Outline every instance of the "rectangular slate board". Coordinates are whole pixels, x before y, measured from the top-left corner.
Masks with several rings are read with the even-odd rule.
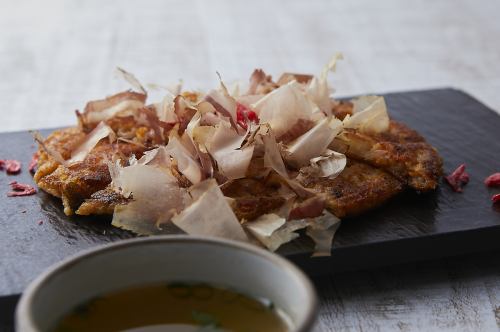
[[[365,268],[408,261],[442,257],[470,252],[500,248],[500,206],[494,207],[490,200],[492,194],[500,191],[486,188],[482,180],[490,174],[500,170],[500,116],[463,92],[452,89],[441,89],[387,94],[386,99],[391,117],[404,122],[419,132],[438,149],[444,160],[445,172],[449,172],[462,163],[466,163],[471,179],[463,194],[454,193],[446,184],[442,184],[434,193],[420,194],[410,191],[404,193],[381,208],[357,218],[343,221],[335,239],[331,257],[311,258],[312,242],[304,237],[281,248],[278,252],[295,262],[310,274],[316,274]],[[134,236],[127,232],[111,227],[108,218],[68,217],[63,214],[60,201],[42,192],[30,197],[6,198],[10,181],[33,183],[31,176],[27,171],[27,165],[36,147],[29,132],[0,133],[0,159],[17,159],[23,162],[23,172],[13,177],[0,172],[0,275],[0,309],[16,303],[13,296],[22,292],[29,282],[47,267],[83,249]],[[51,130],[43,130],[42,134],[47,135]]]

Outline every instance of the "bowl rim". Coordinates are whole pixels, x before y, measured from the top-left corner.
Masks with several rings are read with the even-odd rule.
[[[49,281],[61,272],[79,263],[83,260],[90,259],[103,253],[119,250],[128,247],[140,246],[145,244],[160,243],[164,242],[169,243],[201,243],[234,249],[242,250],[261,257],[297,276],[300,282],[304,286],[308,301],[303,304],[306,311],[303,321],[299,321],[294,331],[299,332],[305,332],[313,329],[316,319],[319,305],[316,290],[312,283],[302,270],[285,258],[276,254],[249,243],[213,237],[186,235],[158,235],[157,236],[133,238],[118,241],[85,249],[67,257],[49,267],[33,280],[23,292],[15,311],[15,325],[17,331],[22,326],[27,328],[32,331],[39,331],[35,325],[32,308],[34,298],[40,289]]]

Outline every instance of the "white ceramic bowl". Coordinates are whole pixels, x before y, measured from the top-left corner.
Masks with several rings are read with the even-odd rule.
[[[202,282],[229,287],[244,293],[271,300],[291,318],[294,332],[312,331],[317,312],[317,300],[315,291],[310,281],[297,267],[279,256],[249,244],[219,239],[188,236],[156,236],[122,241],[83,252],[61,262],[50,268],[30,284],[23,294],[16,310],[16,332],[50,331],[69,309],[98,295],[125,288],[159,282],[178,281]]]

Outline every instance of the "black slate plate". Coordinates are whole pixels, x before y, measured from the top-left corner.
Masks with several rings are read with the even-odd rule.
[[[392,118],[405,122],[425,136],[431,144],[437,147],[444,159],[445,172],[449,172],[465,161],[472,177],[463,194],[454,193],[443,183],[435,193],[421,194],[408,191],[377,210],[358,218],[344,221],[336,237],[331,258],[309,258],[312,251],[312,242],[304,237],[281,248],[279,252],[294,261],[311,274],[357,269],[408,261],[440,257],[500,247],[500,207],[494,207],[489,199],[495,191],[484,186],[483,178],[500,169],[500,116],[463,92],[451,89],[386,94],[386,98]],[[131,237],[130,233],[111,227],[107,218],[67,217],[63,214],[60,201],[42,192],[35,196],[7,199],[8,181],[33,182],[25,168],[36,148],[28,132],[0,134],[0,159],[17,159],[23,162],[23,173],[17,176],[10,176],[0,173],[0,297],[21,293],[28,283],[49,265],[79,251],[96,245]],[[51,131],[41,131],[45,134]]]

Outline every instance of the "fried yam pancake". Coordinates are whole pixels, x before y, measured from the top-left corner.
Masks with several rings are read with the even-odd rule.
[[[116,153],[128,159],[132,154],[139,158],[144,153],[144,148],[138,145],[122,142],[110,144],[108,140],[101,140],[82,162],[69,166],[60,165],[51,158],[43,149],[39,149],[40,157],[37,171],[34,177],[36,184],[43,190],[53,195],[62,199],[65,214],[70,215],[74,213],[85,200],[91,197],[94,193],[107,187],[111,181],[107,163]],[[56,150],[66,159],[70,158],[71,151],[83,138],[85,134],[77,128],[70,128],[62,130],[56,131],[49,136],[45,142],[46,145]],[[94,212],[86,210],[89,214]],[[105,210],[101,206],[100,211]]]
[[[375,134],[365,134],[352,129],[346,129],[331,143],[331,148],[348,155],[348,165],[335,179],[330,179],[310,177],[301,179],[303,185],[316,192],[324,194],[326,198],[326,208],[340,218],[355,216],[377,207],[402,191],[408,186],[420,191],[427,191],[435,188],[442,171],[442,162],[436,150],[417,132],[398,122],[391,121],[389,128],[386,132]],[[111,179],[107,164],[117,153],[124,161],[134,154],[138,159],[154,139],[154,130],[148,127],[138,127],[131,117],[120,117],[107,122],[113,129],[129,140],[110,144],[108,140],[101,140],[87,156],[83,162],[70,166],[60,165],[40,147],[38,169],[34,178],[38,186],[45,191],[62,199],[65,213],[69,215],[75,213],[81,215],[104,214],[113,214],[115,205],[126,204],[128,200],[117,193],[110,186]],[[279,187],[272,181],[253,179],[249,173],[247,178],[233,180],[220,188],[226,196],[232,198],[232,207],[238,219],[253,220],[261,215],[280,208],[287,200],[279,194]],[[69,159],[72,151],[82,142],[86,134],[85,130],[78,128],[69,128],[53,132],[45,141],[46,146],[59,152],[64,159]],[[352,103],[340,102],[334,106],[333,113],[340,118],[352,113]],[[173,172],[182,187],[188,187],[191,183],[177,171],[174,163]]]
[[[350,159],[345,169],[335,179],[327,179],[319,177],[310,177],[302,178],[302,185],[318,193],[324,194],[326,198],[326,206],[329,211],[340,218],[355,216],[384,204],[388,200],[404,190],[404,184],[388,173],[367,164]],[[263,214],[268,213],[282,206],[286,199],[278,194],[278,186],[274,186],[277,182],[247,178],[232,181],[229,185],[223,186],[222,190],[225,196],[233,198],[232,208],[239,219],[253,220]]]
[[[112,190],[109,184],[111,180],[107,166],[107,162],[117,150],[127,157],[134,154],[139,158],[144,149],[136,145],[120,142],[115,149],[104,139],[93,150],[82,163],[69,167],[61,166],[54,161],[41,149],[39,168],[34,178],[40,188],[55,196],[62,198],[65,213],[69,215],[75,213],[80,215],[105,214],[112,214],[117,204],[125,204],[127,200]],[[341,218],[355,216],[381,205],[404,189],[406,184],[383,170],[349,158],[348,164],[338,177],[332,180],[311,177],[303,180],[303,185],[315,191],[326,195],[326,206],[332,213]],[[277,188],[262,181],[250,178],[236,180],[222,188],[225,195],[234,199],[232,206],[239,219],[252,220],[281,206],[286,200],[277,194]],[[80,142],[84,135],[78,128],[69,128],[64,130],[56,131],[47,138],[46,144],[60,152],[64,159],[69,158],[72,149]],[[379,136],[386,141],[419,143],[423,140],[418,133],[407,129],[401,124],[391,123],[391,130]]]
[[[331,143],[331,148],[344,153],[350,158],[365,162],[390,173],[401,181],[418,191],[424,192],[432,190],[437,187],[439,179],[442,174],[442,160],[436,149],[426,142],[424,138],[415,131],[400,123],[391,120],[388,131],[377,134],[364,134],[352,129],[346,129]]]
[[[377,207],[381,205],[394,196],[403,191],[405,186],[400,181],[390,174],[380,169],[376,168],[364,163],[349,159],[346,167],[335,179],[328,179],[317,177],[304,178],[302,182],[304,186],[313,190],[326,195],[326,206],[328,210],[339,218],[352,217]]]

